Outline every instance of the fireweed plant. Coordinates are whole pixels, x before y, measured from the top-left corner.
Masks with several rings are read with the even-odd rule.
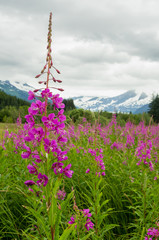
[[[128,121],[125,126],[121,126],[116,122],[114,114],[112,121],[102,126],[97,123],[93,125],[84,119],[82,123],[77,125],[68,124],[65,128],[66,131],[64,137],[67,138],[67,143],[63,143],[60,147],[62,151],[67,151],[67,160],[61,163],[64,163],[63,170],[69,163],[74,171],[71,178],[61,175],[62,179],[59,186],[58,179],[60,175],[54,173],[52,164],[57,162],[56,157],[52,157],[52,152],[47,153],[50,166],[47,175],[44,167],[46,156],[44,146],[41,142],[36,143],[37,147],[33,147],[33,141],[26,141],[25,137],[31,138],[32,134],[28,135],[28,131],[33,128],[26,129],[18,123],[19,127],[12,133],[6,131],[4,140],[1,145],[3,149],[1,158],[0,181],[2,192],[0,189],[0,234],[1,238],[16,239],[51,239],[51,224],[50,220],[51,212],[51,203],[54,203],[53,207],[55,226],[55,237],[72,240],[77,239],[85,239],[132,240],[155,239],[157,233],[159,218],[159,189],[158,185],[159,177],[159,167],[158,163],[159,145],[159,125],[145,125],[142,121],[138,126]],[[45,187],[37,184],[39,172],[48,177],[48,182]],[[50,135],[46,138],[51,138],[51,142],[59,137],[50,131]],[[40,116],[36,115],[39,125],[36,123],[35,128],[43,126]],[[29,180],[36,183],[32,185],[26,186],[24,191],[24,182]],[[33,170],[34,174],[30,174],[31,167],[27,170],[28,165],[36,166]],[[21,152],[28,154],[28,158],[21,158]],[[57,115],[60,110],[56,109],[53,113]],[[30,148],[27,153],[26,146]],[[73,186],[73,190],[68,194]],[[88,231],[86,227],[90,226]],[[35,92],[31,95],[35,96]],[[36,149],[37,153],[33,153]],[[87,221],[90,225],[86,225]],[[115,227],[112,225],[119,225]],[[69,236],[69,229],[71,232]]]
[[[125,239],[143,240],[147,229],[151,228],[158,217],[159,208],[158,195],[159,191],[158,184],[158,155],[159,141],[158,132],[159,126],[145,126],[143,122],[136,126],[130,122],[126,123],[125,127],[118,126],[115,115],[109,124],[102,127],[100,124],[92,125],[86,121],[76,127],[73,125],[67,129],[67,136],[70,150],[68,153],[69,158],[72,156],[78,160],[78,169],[79,173],[77,178],[81,178],[76,185],[82,192],[79,197],[85,199],[90,208],[94,225],[95,232],[92,239],[104,239],[102,236],[112,239],[117,239],[118,230],[126,232],[125,236],[118,239]],[[113,238],[107,231],[112,228],[117,235]],[[128,218],[133,219],[132,223],[128,224],[126,222]],[[75,170],[77,163],[74,162],[72,166]],[[85,172],[87,176],[83,179],[82,174]],[[118,216],[120,219],[118,222],[114,219]],[[125,210],[120,211],[122,205]],[[81,183],[84,182],[85,187]],[[116,226],[111,223],[116,223]],[[77,202],[78,200],[76,195]]]
[[[37,79],[46,73],[46,81],[39,81],[39,84],[44,84],[44,86],[33,91],[29,91],[29,100],[34,100],[28,110],[28,115],[25,116],[26,120],[23,133],[21,137],[22,141],[19,147],[23,150],[21,157],[28,162],[27,168],[31,176],[25,181],[26,188],[27,186],[30,193],[28,201],[31,203],[32,207],[25,206],[31,213],[34,216],[32,233],[24,233],[27,239],[32,239],[34,234],[35,239],[49,239],[54,240],[56,239],[65,240],[75,228],[76,224],[72,223],[71,226],[68,222],[68,227],[62,232],[60,227],[61,221],[61,216],[73,194],[71,192],[67,197],[65,190],[65,178],[72,178],[73,171],[71,169],[71,164],[67,164],[67,151],[65,150],[65,145],[67,142],[65,127],[65,120],[63,99],[58,94],[54,94],[50,91],[49,84],[51,81],[55,83],[61,83],[61,80],[56,80],[51,71],[53,69],[60,75],[60,71],[54,67],[51,54],[52,50],[51,48],[52,38],[52,13],[50,13],[48,33],[48,39],[46,63],[41,72],[41,73],[36,76]],[[85,225],[87,232],[92,227],[90,218],[87,218]],[[90,217],[89,209],[82,211],[84,216]],[[47,107],[51,103],[53,111],[52,113],[48,114]],[[62,91],[64,89],[52,87],[57,90]],[[40,100],[36,93],[40,92]],[[35,237],[38,233],[38,238]],[[37,119],[39,123],[36,123]]]

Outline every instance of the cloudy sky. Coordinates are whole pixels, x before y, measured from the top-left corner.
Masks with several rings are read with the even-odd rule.
[[[55,77],[64,81],[59,85],[66,90],[62,94],[63,97],[70,97],[83,95],[92,96],[105,96],[116,95],[128,90],[135,89],[141,91],[159,91],[159,0],[55,0],[0,0],[0,79],[5,80],[25,82],[39,89],[37,81],[34,77],[39,73],[45,64],[48,26],[49,13],[53,12],[53,41],[52,48],[54,65],[61,71],[61,75]]]

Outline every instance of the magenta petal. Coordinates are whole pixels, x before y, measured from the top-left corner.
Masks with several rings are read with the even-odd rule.
[[[23,183],[27,186],[31,186],[35,184],[36,183],[32,180],[28,180]]]

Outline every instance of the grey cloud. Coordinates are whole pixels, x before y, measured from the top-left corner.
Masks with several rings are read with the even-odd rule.
[[[34,0],[1,0],[0,5],[0,30],[1,34],[0,45],[0,53],[1,73],[0,78],[8,78],[6,70],[8,68],[13,75],[14,80],[20,74],[24,74],[27,79],[39,73],[45,62],[47,31],[49,12],[53,11],[53,51],[53,57],[55,65],[64,73],[61,77],[66,88],[74,89],[73,85],[83,89],[105,89],[134,88],[142,84],[144,79],[148,85],[153,78],[155,86],[158,86],[158,66],[156,63],[159,59],[159,35],[158,30],[159,16],[158,14],[159,2],[154,0],[149,1],[145,0],[143,6],[142,1],[132,0],[128,1],[118,0],[111,1],[107,0],[90,0],[85,1],[69,0],[48,0],[44,1]],[[133,62],[134,57],[138,57],[139,61]],[[143,71],[143,66],[148,69]]]

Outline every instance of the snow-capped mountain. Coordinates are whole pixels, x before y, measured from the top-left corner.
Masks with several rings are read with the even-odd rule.
[[[117,96],[111,97],[86,97],[82,96],[73,98],[75,106],[79,108],[90,109],[88,110],[95,111],[100,111],[117,112],[130,113],[128,112],[137,113],[147,112],[149,104],[152,100],[152,94],[148,95],[146,93],[142,92],[138,92],[134,90],[131,90]]]
[[[87,96],[73,97],[72,98],[76,107],[79,108],[87,109],[93,111],[98,111],[119,112],[127,113],[131,112],[134,113],[138,113],[147,112],[149,107],[149,104],[152,100],[152,93],[138,92],[134,90],[131,90],[117,96],[109,97],[93,97]],[[7,81],[1,81],[0,79],[0,89],[10,95],[15,96],[24,100],[28,100],[28,91],[30,90],[34,90],[34,88],[25,83]]]
[[[11,82],[7,80],[5,81],[0,80],[0,89],[6,93],[12,96],[16,96],[18,98],[28,101],[28,91],[30,90],[34,90],[33,87],[32,87],[25,83],[21,84],[23,83],[16,82],[12,84]]]

